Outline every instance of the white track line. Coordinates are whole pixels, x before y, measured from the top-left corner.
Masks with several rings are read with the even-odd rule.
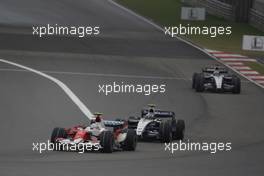
[[[214,52],[214,50],[208,50],[204,48],[202,48],[192,43],[177,36],[176,37],[177,39],[199,50],[215,60],[220,63],[224,65],[238,74],[246,79],[262,88],[264,88],[264,85],[262,85],[248,78],[244,75],[240,73],[237,70],[226,64],[224,62],[220,60],[216,57],[214,55],[210,54],[210,52]],[[140,15],[129,9],[117,3],[112,0],[108,0],[108,2],[114,5],[140,19],[153,26],[157,29],[163,31],[161,32],[165,32],[165,30],[161,27],[153,22]]]
[[[140,19],[144,21],[149,24],[150,24],[156,28],[157,29],[161,30],[165,32],[165,30],[161,27],[148,19],[144,18],[146,17],[141,16],[133,11],[119,4],[112,0],[108,0],[108,2],[109,2],[117,7],[120,7],[118,8],[122,9],[127,12]]]
[[[107,77],[116,77],[125,78],[142,79],[152,79],[169,80],[177,80],[190,81],[193,79],[189,78],[173,77],[159,77],[151,76],[133,75],[128,75],[110,74],[105,74],[91,73],[73,72],[69,72],[51,71],[45,71],[41,70],[42,73],[57,74],[64,75],[68,75],[85,76],[90,76]],[[18,72],[29,72],[29,71],[21,69],[10,69],[0,68],[0,71]],[[249,81],[240,81],[244,83],[249,83]]]
[[[181,80],[190,81],[191,79],[191,78],[189,79],[181,77],[167,77],[155,76],[137,75],[133,75],[115,74],[104,74],[98,73],[80,72],[71,72],[59,71],[55,71],[41,70],[42,73],[56,74],[67,75],[71,75],[86,76],[90,76],[107,77],[114,77],[125,78],[142,79],[152,79],[169,80]],[[0,68],[0,71],[20,72],[28,72],[27,70],[17,69],[10,69]]]
[[[69,97],[79,108],[86,116],[90,121],[93,117],[93,114],[91,112],[77,96],[61,81],[56,78],[53,77],[40,71],[36,70],[32,68],[27,67],[17,63],[2,59],[0,59],[0,63],[1,62],[15,66],[23,69],[34,73],[44,77],[50,80],[58,85]]]

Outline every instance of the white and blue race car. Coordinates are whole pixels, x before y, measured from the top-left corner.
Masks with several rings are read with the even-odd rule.
[[[173,140],[183,140],[184,138],[185,124],[184,120],[176,120],[175,115],[175,113],[171,111],[167,111],[157,110],[155,109],[155,105],[149,105],[149,108],[141,110],[141,117],[129,117],[128,122],[128,128],[136,129],[136,133],[139,139],[159,140],[162,142],[167,142],[167,143]]]

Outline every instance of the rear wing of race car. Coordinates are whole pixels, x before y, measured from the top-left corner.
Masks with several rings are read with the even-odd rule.
[[[154,114],[155,112],[155,117],[158,118],[174,118],[175,117],[175,113],[171,111],[165,111],[159,110],[155,110]],[[148,114],[148,109],[144,109],[143,111],[142,109],[142,115],[141,113],[142,117],[143,117]]]
[[[202,72],[207,73],[214,73],[215,70],[216,72],[216,67],[206,67],[202,69]],[[227,73],[228,73],[227,69],[226,69],[223,67],[217,67],[217,68],[219,72],[220,73],[224,73],[222,74]]]
[[[124,125],[126,123],[123,121],[119,121],[109,120],[105,120],[103,121],[105,126],[108,127],[120,127]]]

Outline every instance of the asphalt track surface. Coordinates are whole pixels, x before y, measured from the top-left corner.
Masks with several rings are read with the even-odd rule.
[[[47,73],[59,79],[69,86],[72,90],[87,106],[92,111],[103,111],[106,119],[126,118],[130,115],[137,114],[147,103],[157,103],[161,109],[174,110],[178,116],[186,121],[186,139],[202,142],[232,142],[232,151],[213,154],[206,152],[197,152],[179,151],[173,154],[164,151],[164,145],[160,143],[139,143],[136,152],[116,152],[112,154],[93,153],[79,154],[71,152],[46,152],[42,154],[32,151],[32,142],[39,142],[48,140],[54,126],[68,127],[78,124],[85,124],[87,119],[76,106],[58,86],[49,80],[33,73],[22,71],[18,68],[0,62],[0,103],[1,111],[0,136],[1,140],[0,151],[0,175],[6,176],[15,175],[35,176],[54,175],[58,176],[75,175],[149,175],[157,176],[164,175],[222,175],[263,175],[264,149],[263,118],[264,110],[263,106],[264,91],[251,83],[243,82],[241,95],[205,93],[199,94],[194,92],[190,87],[190,79],[193,72],[198,70],[205,65],[214,64],[213,60],[196,49],[180,41],[167,38],[152,26],[117,7],[105,0],[61,0],[57,1],[25,0],[2,0],[0,8],[0,57]],[[52,37],[40,39],[31,35],[30,25],[51,23],[77,25],[99,25],[102,29],[101,35],[97,37],[81,39],[72,37]],[[166,94],[153,94],[149,96],[145,96],[138,94],[114,94],[106,96],[98,92],[98,84],[110,84],[114,81],[119,82],[145,84],[167,84]]]

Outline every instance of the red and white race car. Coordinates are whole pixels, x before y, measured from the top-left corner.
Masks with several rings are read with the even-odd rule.
[[[135,151],[137,144],[137,136],[135,130],[129,129],[126,121],[119,120],[113,121],[105,121],[101,119],[101,114],[96,114],[95,120],[93,120],[89,126],[76,126],[68,129],[62,128],[54,128],[51,137],[51,142],[54,146],[54,150],[72,150],[74,151],[85,150],[89,151],[94,150],[99,150],[105,153],[111,153],[115,150]]]

